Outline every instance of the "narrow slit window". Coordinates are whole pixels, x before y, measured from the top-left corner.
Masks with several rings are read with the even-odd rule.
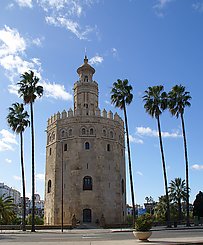
[[[51,180],[49,180],[48,183],[48,188],[47,193],[50,193],[51,191]]]

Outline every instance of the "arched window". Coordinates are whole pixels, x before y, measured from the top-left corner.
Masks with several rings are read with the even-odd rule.
[[[47,192],[50,193],[51,191],[51,180],[48,180],[48,187]]]
[[[110,151],[110,144],[107,144],[107,151]]]
[[[64,138],[65,136],[65,130],[62,130],[61,133],[61,137]]]
[[[83,179],[83,190],[92,190],[92,177],[88,176],[85,176]]]
[[[69,129],[69,136],[72,136],[72,129]]]
[[[122,193],[123,195],[125,190],[124,185],[124,180],[122,178],[121,185]]]
[[[89,142],[85,142],[85,148],[86,150],[90,149],[90,146]]]
[[[82,128],[82,135],[85,135],[86,133],[86,129],[84,128]]]
[[[55,133],[53,131],[52,136],[52,140],[56,139],[55,138]]]
[[[93,128],[90,128],[90,135],[93,135],[94,133],[94,132]]]
[[[64,151],[67,151],[67,144],[64,144]]]
[[[103,129],[103,136],[107,137],[106,136],[106,131],[107,130]]]
[[[88,76],[85,76],[84,81],[87,82],[88,82]]]

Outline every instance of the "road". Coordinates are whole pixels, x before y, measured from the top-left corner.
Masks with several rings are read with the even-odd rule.
[[[132,232],[112,232],[109,230],[75,230],[70,231],[66,231],[62,233],[56,231],[52,231],[46,232],[38,231],[34,233],[28,232],[2,233],[0,233],[0,244],[32,244],[36,243],[43,244],[47,243],[54,244],[115,244],[139,244],[135,240]],[[187,244],[189,243],[184,243],[181,241],[191,241],[198,242],[202,241],[202,243],[198,243],[203,245],[203,229],[191,229],[187,230],[169,230],[153,231],[151,238],[150,237],[151,244]],[[167,243],[167,241],[171,241],[171,243]],[[197,244],[196,242],[192,244]]]

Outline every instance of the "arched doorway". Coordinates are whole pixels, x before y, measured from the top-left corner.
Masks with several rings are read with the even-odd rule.
[[[86,223],[91,223],[92,218],[91,209],[84,209],[83,212],[83,222]]]

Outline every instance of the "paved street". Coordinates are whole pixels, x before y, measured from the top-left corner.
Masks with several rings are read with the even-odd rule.
[[[99,245],[103,244],[112,245],[116,244],[121,245],[133,245],[141,243],[133,237],[132,232],[128,231],[120,231],[120,232],[113,230],[102,230],[70,230],[66,231],[62,234],[58,231],[38,231],[35,233],[16,231],[9,231],[0,233],[0,244],[6,245],[10,245],[12,244],[17,245],[21,245],[28,244],[33,245],[33,243],[37,243],[39,245],[44,244],[51,245],[56,244],[65,245],[76,245],[80,244],[87,245]],[[141,244],[199,244],[203,244],[203,229],[194,229],[172,230],[155,230],[150,238],[150,243],[142,242]]]

